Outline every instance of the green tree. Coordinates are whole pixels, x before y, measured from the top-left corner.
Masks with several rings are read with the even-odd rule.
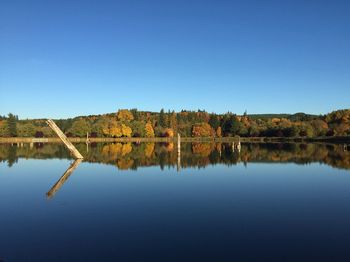
[[[217,126],[219,127],[216,129],[216,136],[218,137],[222,137],[222,130],[221,126]]]
[[[133,136],[136,137],[145,137],[145,123],[141,121],[134,121],[132,122],[131,123],[131,127],[133,131]]]
[[[2,120],[1,122],[0,120],[0,137],[6,137],[10,136],[9,131],[8,124],[6,120]]]
[[[248,132],[249,136],[254,137],[258,137],[260,135],[260,131],[257,125],[255,124],[253,125],[251,125],[248,130]]]
[[[314,135],[314,131],[312,127],[313,126],[311,126],[308,124],[304,124],[301,128],[300,133],[299,131],[300,136],[305,137],[303,136],[309,137],[313,137]]]
[[[77,137],[82,137],[86,136],[86,134],[91,132],[91,128],[88,122],[83,118],[79,118],[79,119],[73,122],[72,127],[67,131]]]
[[[91,131],[92,132],[94,136],[99,137],[103,137],[101,136],[107,135],[104,131],[105,128],[108,127],[109,121],[110,120],[105,117],[103,117],[105,116],[101,117],[96,121],[94,122],[92,126]]]
[[[165,128],[160,126],[156,126],[154,129],[155,136],[158,137],[163,137],[165,132]]]
[[[20,137],[34,137],[35,133],[35,127],[32,123],[28,122],[30,123],[18,123],[17,126],[17,135]]]
[[[230,135],[232,126],[232,123],[234,119],[234,116],[229,112],[225,114],[222,118],[222,128],[223,134],[227,136],[228,135]]]
[[[241,132],[241,128],[242,130],[244,126],[243,125],[235,116],[234,118],[230,120],[232,121],[231,124],[230,133],[233,135],[239,135]]]
[[[140,119],[140,112],[135,108],[131,109],[130,111],[132,114],[135,121],[141,120]]]
[[[290,137],[295,137],[299,135],[300,131],[300,128],[299,130],[298,126],[293,125],[293,126],[286,128],[285,128],[283,132],[285,136]]]
[[[217,115],[215,114],[211,114],[209,118],[209,123],[212,128],[216,130],[218,130],[216,129],[220,126],[220,122]]]
[[[166,123],[164,109],[161,109],[160,114],[159,112],[158,122],[158,126],[161,127],[166,127]]]
[[[18,116],[14,115],[11,113],[9,113],[8,116],[8,120],[7,120],[9,132],[9,135],[12,137],[16,137],[17,135],[17,128]]]

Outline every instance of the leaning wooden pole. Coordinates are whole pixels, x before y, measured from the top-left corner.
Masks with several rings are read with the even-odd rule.
[[[49,126],[58,136],[74,156],[75,158],[79,159],[83,159],[83,157],[75,147],[68,139],[65,135],[60,129],[54,122],[53,120],[49,119],[46,122]]]

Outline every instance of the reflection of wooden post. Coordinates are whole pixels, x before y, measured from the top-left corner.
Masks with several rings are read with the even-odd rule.
[[[86,140],[86,151],[88,154],[89,150],[89,145],[90,141],[89,138],[89,134],[87,131]]]
[[[235,150],[235,144],[236,143],[232,142],[232,151],[234,154]]]
[[[239,140],[237,147],[238,153],[240,153],[241,149],[241,143]]]
[[[178,132],[177,145],[177,151],[178,155],[177,156],[177,171],[179,171],[181,167],[181,138],[179,133]]]
[[[47,123],[50,127],[58,136],[70,151],[77,159],[82,159],[83,157],[70,141],[68,139],[65,135],[54,122],[50,118],[49,120],[48,118]]]
[[[55,184],[46,194],[49,199],[53,198],[53,197],[56,193],[62,186],[69,177],[73,172],[79,165],[82,161],[82,159],[76,159],[65,172],[62,176]]]

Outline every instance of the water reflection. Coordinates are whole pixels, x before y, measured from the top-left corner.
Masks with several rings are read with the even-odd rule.
[[[101,261],[101,254],[111,260],[130,261],[195,261],[199,260],[228,261],[349,261],[348,243],[350,239],[350,190],[350,175],[350,152],[342,145],[312,144],[240,144],[200,143],[182,143],[180,152],[176,143],[102,144],[76,144],[85,159],[73,161],[63,144],[38,144],[0,145],[0,205],[2,213],[0,217],[1,252],[0,256],[5,261]],[[347,170],[336,170],[317,163],[325,164]],[[54,201],[45,201],[44,193]],[[141,168],[135,173],[133,169],[150,166],[154,168]],[[283,163],[297,163],[289,166]]]
[[[244,143],[240,144],[212,143],[182,143],[180,151],[177,144],[171,143],[92,143],[87,145],[84,143],[76,145],[77,149],[85,156],[83,161],[113,165],[122,170],[133,169],[146,166],[160,166],[161,170],[167,167],[182,168],[195,167],[199,168],[221,163],[227,165],[234,165],[242,162],[247,165],[250,162],[266,162],[271,163],[275,162],[282,163],[291,162],[299,164],[306,164],[314,162],[322,163],[339,168],[350,169],[350,152],[342,145],[325,144],[277,143]],[[0,162],[6,162],[9,167],[15,164],[21,158],[50,159],[50,158],[71,159],[69,152],[60,144],[35,144],[34,147],[28,144],[12,145],[3,143],[0,147]]]
[[[76,159],[69,167],[62,176],[52,187],[46,194],[48,198],[49,199],[53,198],[56,193],[63,185],[70,176],[79,165],[82,161],[82,159]]]

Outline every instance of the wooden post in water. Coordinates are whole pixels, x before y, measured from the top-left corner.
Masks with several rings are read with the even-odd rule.
[[[75,158],[79,159],[83,159],[83,157],[75,147],[68,139],[65,135],[60,129],[54,122],[53,120],[49,119],[46,122],[49,126],[58,136],[74,156]]]

